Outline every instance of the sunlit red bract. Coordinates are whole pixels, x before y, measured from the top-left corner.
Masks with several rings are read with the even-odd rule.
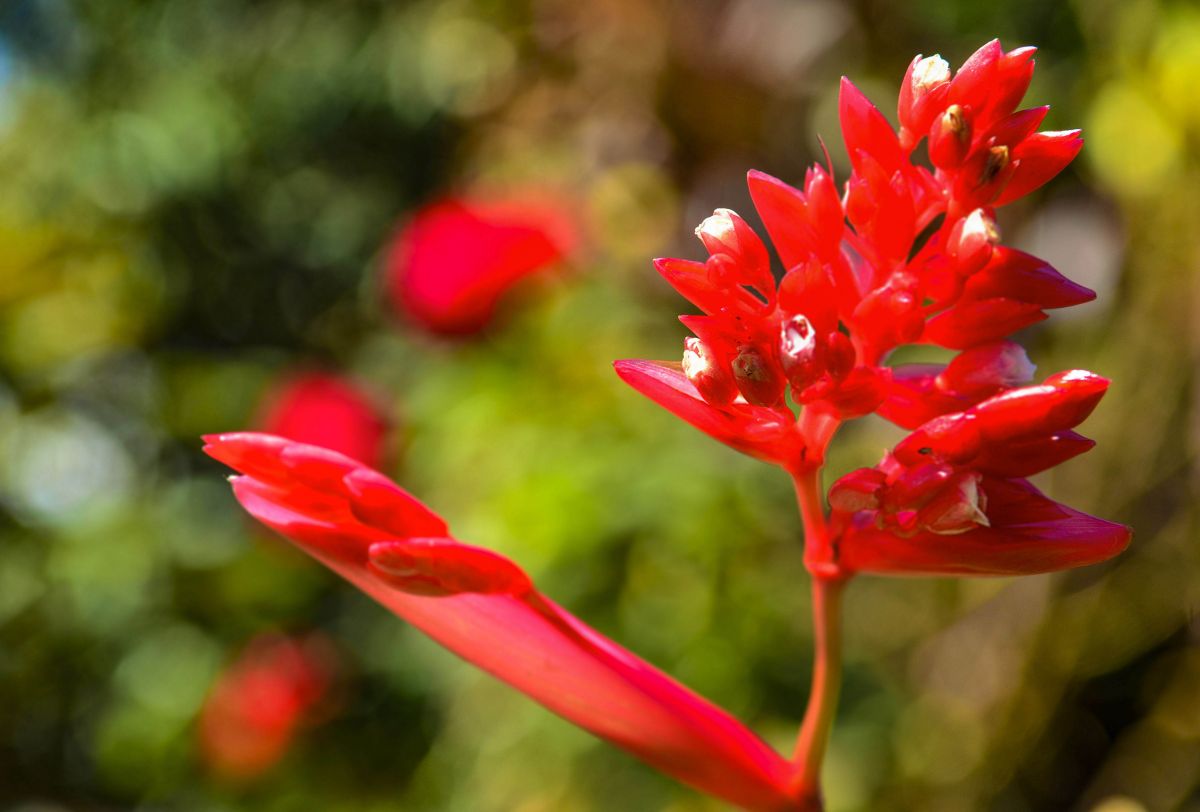
[[[385,283],[393,308],[413,325],[428,332],[444,335],[470,335],[489,325],[499,304],[516,284],[561,262],[575,251],[579,243],[578,225],[569,199],[519,190],[498,195],[471,194],[440,199],[418,210],[396,235],[386,252]]]

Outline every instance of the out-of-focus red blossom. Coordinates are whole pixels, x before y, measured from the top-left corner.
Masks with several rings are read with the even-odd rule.
[[[582,623],[541,593],[517,565],[497,553],[453,540],[444,521],[385,476],[335,452],[264,434],[243,433],[207,437],[206,452],[242,473],[231,480],[235,495],[247,511],[443,645],[534,698],[554,712],[611,741],[670,775],[747,809],[774,812],[799,809],[791,798],[793,767],[734,718]]]
[[[265,432],[334,450],[372,466],[380,466],[387,422],[371,395],[344,377],[321,372],[305,372],[284,377],[270,388],[263,399],[256,425]]]
[[[205,762],[215,773],[233,780],[250,780],[267,772],[285,755],[299,728],[326,694],[335,665],[332,648],[319,638],[296,639],[275,635],[263,635],[250,642],[235,661],[218,677],[202,709],[198,727],[200,751]]]
[[[580,245],[580,226],[570,201],[562,196],[522,190],[501,195],[473,194],[444,198],[422,207],[397,233],[386,253],[385,284],[395,311],[422,329],[441,335],[470,335],[489,325],[499,303],[517,283],[572,256]]]
[[[814,165],[798,189],[755,170],[747,176],[751,196],[784,268],[778,284],[770,273],[767,247],[738,214],[720,208],[696,229],[708,260],[658,259],[654,265],[667,282],[704,313],[680,318],[691,331],[682,362],[617,361],[617,373],[629,384],[691,424],[740,451],[781,466],[798,478],[820,469],[827,444],[842,421],[874,412],[916,432],[877,468],[855,472],[832,488],[834,538],[822,540],[821,572],[1020,573],[1083,565],[1112,556],[1129,541],[1129,529],[1055,505],[1023,479],[1089,449],[1092,442],[1071,431],[1102,395],[1108,381],[1085,372],[1062,373],[1030,388],[1034,367],[1010,334],[1046,318],[1045,310],[1083,303],[1095,295],[1035,257],[1002,245],[995,209],[1039,187],[1063,169],[1083,145],[1078,132],[1036,132],[1049,108],[1016,109],[1032,78],[1034,48],[1005,52],[995,40],[972,55],[956,73],[938,56],[912,60],[898,102],[899,133],[848,79],[842,81],[839,116],[852,170],[838,195],[831,168]],[[890,352],[905,344],[932,344],[961,352],[947,365],[885,365]],[[914,150],[927,138],[931,167],[914,161]],[[907,458],[908,450],[930,438],[930,457]]]

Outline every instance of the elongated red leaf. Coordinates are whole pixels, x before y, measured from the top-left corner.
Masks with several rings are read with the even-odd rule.
[[[504,556],[445,537],[435,538],[397,535],[406,526],[429,527],[433,513],[381,475],[333,452],[257,434],[234,434],[210,437],[205,451],[244,473],[233,479],[234,494],[248,511],[372,597],[452,651],[513,686],[565,718],[614,743],[671,776],[747,809],[774,812],[799,809],[789,794],[793,767],[736,719],[593,630],[536,591],[518,567]],[[386,517],[381,527],[363,519],[370,516]]]

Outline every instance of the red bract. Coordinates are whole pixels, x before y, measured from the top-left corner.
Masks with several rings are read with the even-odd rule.
[[[355,384],[337,375],[317,372],[308,372],[285,377],[271,387],[264,398],[256,424],[264,432],[337,451],[372,466],[380,465],[387,423],[373,398]]]
[[[232,480],[235,495],[249,512],[446,647],[522,691],[560,715],[622,747],[665,772],[710,793],[755,811],[798,809],[789,795],[793,772],[787,762],[726,712],[722,711],[582,623],[537,590],[516,564],[499,554],[455,541],[440,518],[381,474],[337,453],[267,435],[246,433],[207,437],[206,452],[242,473]]]
[[[563,200],[523,193],[499,197],[471,196],[448,198],[430,204],[418,211],[394,239],[386,258],[386,288],[395,309],[420,328],[441,335],[468,335],[487,327],[499,302],[518,282],[549,267],[570,255],[578,244],[577,228]]]
[[[330,649],[317,639],[299,640],[265,634],[250,642],[233,664],[220,675],[202,709],[198,730],[201,753],[209,767],[224,777],[241,780],[251,779],[265,773],[285,755],[299,726],[327,691],[332,663]]]

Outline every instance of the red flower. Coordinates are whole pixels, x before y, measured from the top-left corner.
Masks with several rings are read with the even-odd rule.
[[[441,199],[420,209],[395,238],[386,256],[386,287],[394,308],[419,327],[442,335],[466,335],[487,327],[499,302],[517,283],[574,253],[578,240],[575,224],[563,200],[525,194],[498,197],[466,196]]]
[[[211,769],[228,778],[243,780],[254,778],[268,771],[285,755],[301,723],[326,693],[332,665],[328,649],[317,640],[304,641],[264,634],[249,643],[236,660],[216,681],[202,710],[198,729],[201,754]]]
[[[751,196],[786,271],[776,285],[766,246],[738,214],[720,208],[696,230],[710,257],[703,263],[679,259],[656,259],[655,268],[705,315],[680,318],[695,336],[685,342],[683,362],[618,361],[617,373],[641,393],[730,446],[815,482],[828,443],[842,421],[874,411],[921,435],[953,425],[960,440],[1001,414],[1010,436],[1002,441],[991,436],[970,458],[948,460],[933,481],[929,459],[902,459],[911,437],[871,476],[859,471],[835,487],[832,497],[854,521],[842,516],[809,562],[828,574],[857,571],[1030,572],[1088,563],[1116,554],[1128,540],[1127,529],[1062,508],[1060,522],[1024,521],[1033,503],[1054,505],[1029,486],[1010,482],[1087,450],[1093,443],[1069,431],[1095,404],[1108,382],[1084,372],[1055,377],[1040,387],[1016,389],[1032,379],[1033,365],[1008,335],[1047,317],[1044,310],[1078,304],[1095,296],[1037,258],[1001,245],[993,209],[1038,187],[1063,169],[1082,145],[1077,133],[1036,133],[1049,108],[1015,110],[1033,74],[1032,48],[1004,53],[995,40],[977,51],[954,75],[941,57],[915,58],[902,85],[898,109],[900,132],[846,79],[841,85],[841,123],[852,170],[839,199],[829,169],[813,166],[799,190],[756,171],[748,175]],[[924,342],[962,351],[949,365],[884,366],[893,348]],[[1040,542],[1040,555],[1000,555],[994,548],[1003,527]],[[1069,424],[1055,425],[1062,401],[1086,391],[1087,406]],[[920,546],[910,541],[920,529],[957,538]],[[926,135],[933,167],[913,162],[913,151]],[[915,502],[896,501],[915,477],[923,483]],[[1028,499],[993,499],[988,509],[981,507],[991,491],[1026,494]],[[888,533],[905,541],[885,544]]]
[[[346,379],[328,373],[308,372],[285,377],[274,385],[263,399],[260,416],[256,423],[265,432],[337,451],[372,466],[380,465],[387,423],[371,396]]]
[[[745,808],[757,810],[797,809],[789,794],[793,771],[789,764],[735,719],[579,621],[535,589],[523,571],[502,555],[454,540],[442,519],[379,473],[337,453],[265,434],[210,435],[205,451],[242,473],[231,481],[238,500],[252,514],[443,645],[524,692],[558,714],[620,746],[670,775]]]

